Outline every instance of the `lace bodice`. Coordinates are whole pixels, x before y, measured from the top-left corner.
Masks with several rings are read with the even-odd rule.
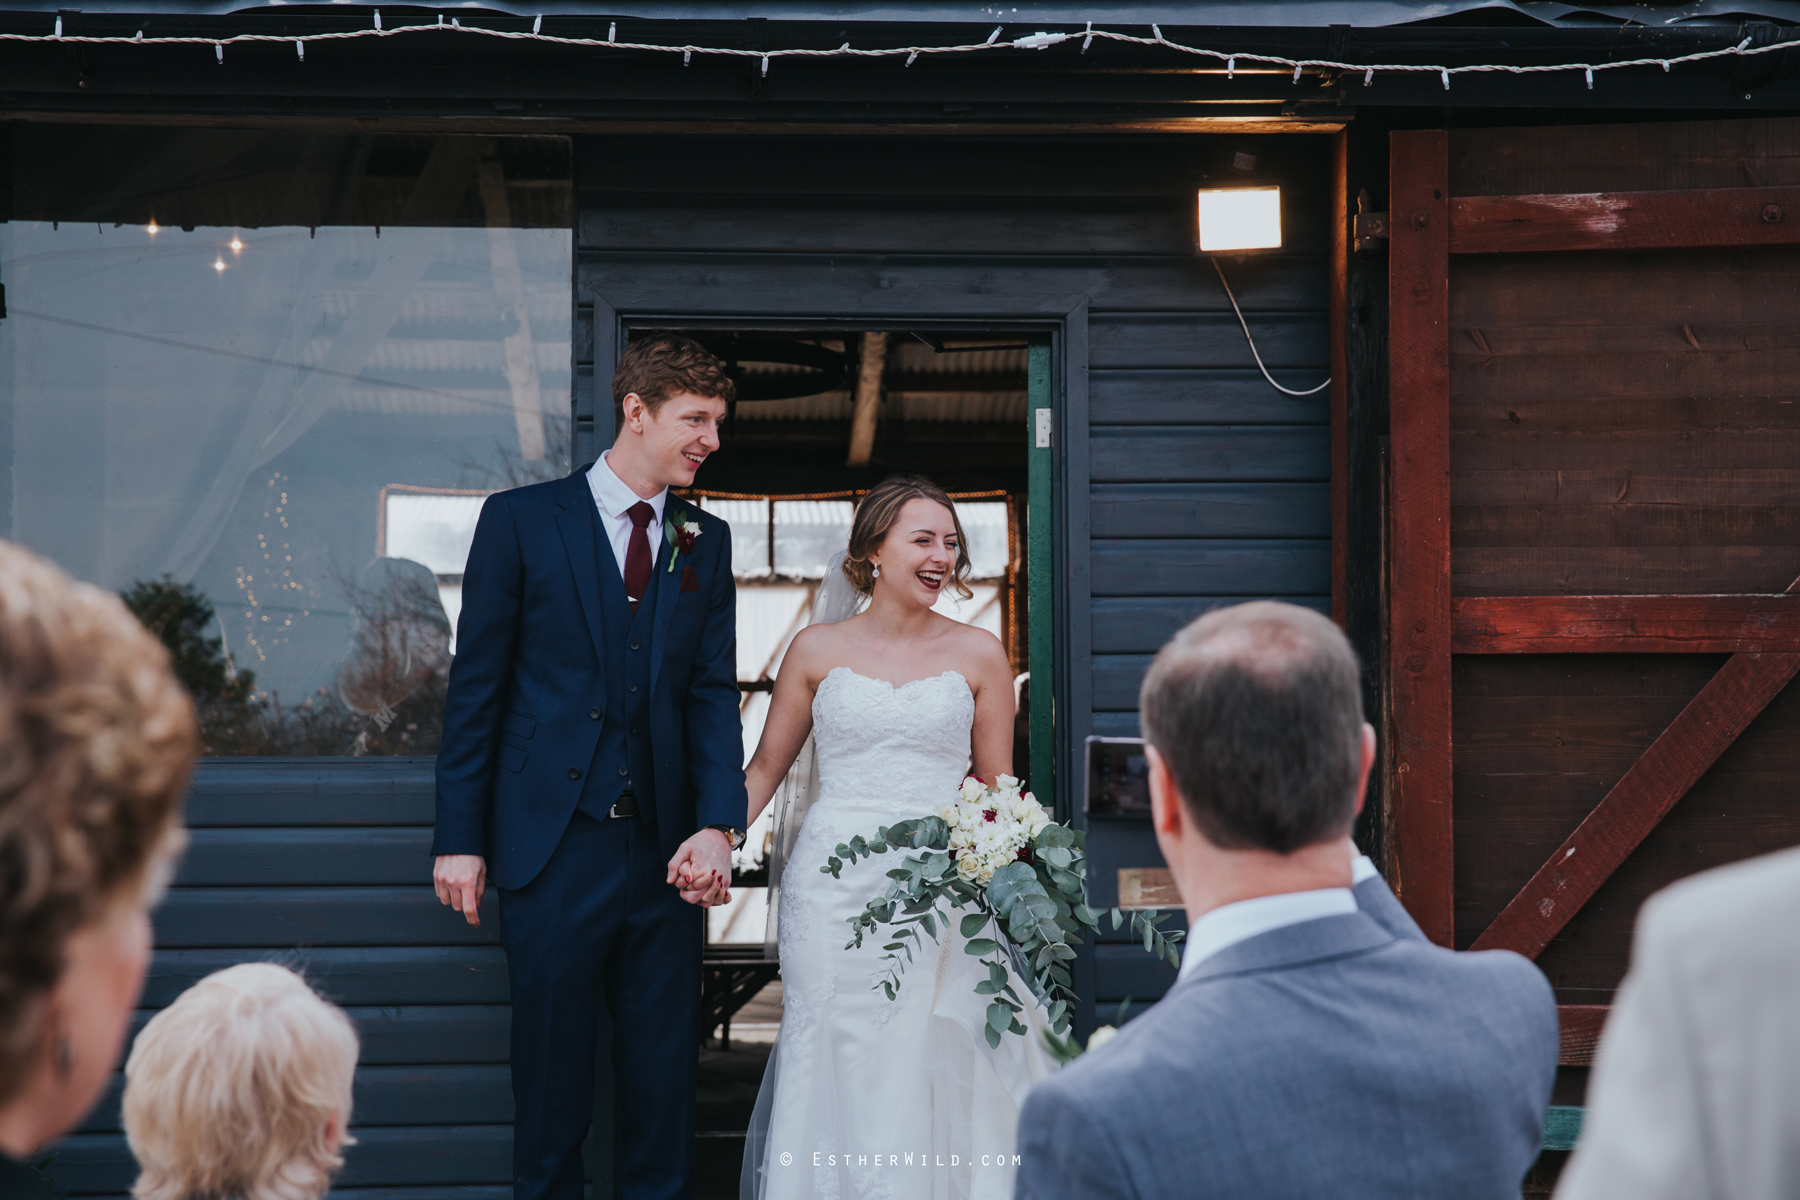
[[[813,704],[814,739],[820,784],[819,805],[876,809],[897,817],[924,815],[952,798],[969,768],[974,699],[965,677],[954,671],[896,686],[837,666],[820,682]]]

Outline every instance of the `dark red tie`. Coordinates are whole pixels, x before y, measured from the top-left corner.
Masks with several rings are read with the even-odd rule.
[[[637,611],[638,605],[645,593],[652,573],[653,563],[647,530],[656,513],[649,503],[641,501],[629,507],[626,513],[634,526],[629,539],[623,572],[623,577],[633,613]]]

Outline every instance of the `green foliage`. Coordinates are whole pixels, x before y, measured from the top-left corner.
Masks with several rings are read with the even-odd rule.
[[[1134,936],[1142,941],[1145,951],[1168,962],[1179,971],[1181,961],[1179,944],[1186,937],[1183,931],[1163,931],[1159,925],[1168,915],[1156,910],[1133,910],[1130,920]],[[1111,910],[1112,926],[1115,933],[1124,922],[1121,910],[1116,907]]]
[[[942,818],[930,815],[879,829],[874,840],[859,835],[840,845],[820,870],[840,879],[843,866],[889,851],[914,851],[886,873],[890,886],[849,921],[854,935],[845,948],[858,947],[881,926],[888,926],[891,939],[883,945],[884,976],[875,984],[892,1000],[915,950],[923,950],[920,929],[936,941],[938,924],[950,927],[949,909],[969,909],[958,925],[967,953],[981,957],[990,974],[973,989],[990,1000],[986,1012],[985,1038],[996,1048],[1003,1033],[1024,1034],[1028,1029],[1018,1018],[1024,1003],[1012,986],[1011,971],[1022,967],[1030,992],[1045,1005],[1055,1035],[1067,1035],[1076,998],[1069,966],[1085,931],[1099,933],[1102,913],[1087,905],[1084,831],[1053,823],[1040,830],[1029,847],[1029,858],[999,867],[985,887],[959,876],[949,845],[949,827]],[[1156,927],[1163,915],[1134,913],[1134,931],[1142,924],[1145,949],[1178,965],[1180,932],[1166,933]]]
[[[69,1194],[69,1186],[59,1187],[51,1169],[60,1152],[47,1155],[30,1163],[31,1168],[43,1184],[44,1194],[56,1200],[66,1200]]]
[[[1045,1050],[1059,1065],[1067,1065],[1083,1055],[1087,1049],[1070,1033],[1059,1034],[1047,1029],[1042,1032],[1042,1039]],[[1095,1036],[1103,1029],[1122,1029],[1132,998],[1128,996],[1120,1002],[1110,1024],[1099,1026],[1089,1040],[1091,1045]]]
[[[125,605],[168,650],[176,676],[195,701],[204,755],[340,755],[352,753],[358,734],[371,725],[366,718],[346,710],[337,697],[323,690],[296,705],[284,706],[278,695],[256,688],[253,671],[238,669],[218,637],[205,636],[216,620],[214,605],[200,588],[165,577],[136,581],[119,594]],[[410,702],[389,741],[405,736],[408,721],[417,721],[414,710],[424,714],[423,721],[441,723],[442,683],[434,678]],[[375,753],[415,753],[435,749],[435,741],[419,741],[423,749],[372,747]]]
[[[167,575],[158,580],[137,580],[120,594],[125,605],[169,651],[175,674],[198,705],[235,702],[241,703],[253,693],[254,677],[251,672],[235,670],[218,637],[205,637],[206,630],[215,623],[215,607],[200,589],[191,584],[179,583]]]

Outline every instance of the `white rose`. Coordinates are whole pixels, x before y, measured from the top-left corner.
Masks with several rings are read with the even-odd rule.
[[[967,777],[963,783],[960,790],[961,797],[965,802],[973,803],[981,798],[985,790],[985,786],[977,779],[973,777]]]
[[[976,880],[981,870],[981,862],[977,855],[970,853],[961,853],[957,859],[957,873],[966,880]]]
[[[1086,1052],[1092,1052],[1103,1046],[1118,1035],[1119,1031],[1117,1027],[1110,1025],[1097,1027],[1090,1036],[1086,1046]]]

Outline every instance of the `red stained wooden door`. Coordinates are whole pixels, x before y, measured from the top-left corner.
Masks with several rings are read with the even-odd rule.
[[[1800,121],[1766,120],[1553,129],[1403,132],[1393,135],[1390,188],[1390,434],[1388,609],[1391,873],[1401,899],[1433,940],[1460,948],[1512,948],[1539,961],[1564,1005],[1565,1064],[1584,1064],[1626,964],[1635,911],[1652,891],[1693,872],[1800,842],[1800,689],[1787,686],[1800,667],[1800,269]]]

